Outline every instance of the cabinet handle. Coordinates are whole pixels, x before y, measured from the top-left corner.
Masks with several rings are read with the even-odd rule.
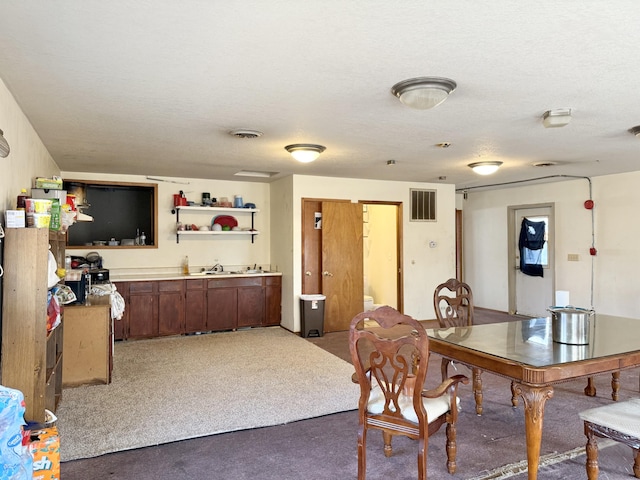
[[[306,271],[305,274],[307,276],[311,276],[311,272],[310,271]]]
[[[332,277],[334,275],[331,272],[325,271],[324,270],[323,275],[328,277]]]

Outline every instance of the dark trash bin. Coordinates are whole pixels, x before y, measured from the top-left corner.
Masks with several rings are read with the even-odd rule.
[[[325,295],[317,294],[302,294],[300,297],[300,305],[301,331],[304,338],[312,336],[323,336],[324,326],[324,308],[326,297]]]

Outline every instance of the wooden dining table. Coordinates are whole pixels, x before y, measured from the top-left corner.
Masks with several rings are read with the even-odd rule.
[[[529,480],[537,479],[542,437],[545,402],[554,396],[554,384],[605,373],[613,373],[612,387],[617,398],[617,381],[620,370],[640,366],[640,320],[595,313],[591,323],[588,345],[571,345],[555,342],[552,337],[552,319],[543,317],[498,323],[460,327],[426,329],[430,339],[430,350],[454,361],[511,379],[514,396],[523,398]]]

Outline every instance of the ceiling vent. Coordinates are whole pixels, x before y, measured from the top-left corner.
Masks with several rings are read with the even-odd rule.
[[[264,133],[256,130],[242,129],[237,129],[229,132],[232,135],[238,138],[244,138],[251,139],[261,137]]]
[[[532,164],[535,167],[548,167],[555,166],[559,163],[551,161],[545,161],[543,162],[536,162]]]

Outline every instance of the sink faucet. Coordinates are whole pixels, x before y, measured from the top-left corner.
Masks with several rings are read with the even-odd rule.
[[[216,264],[212,267],[209,270],[209,271],[214,272],[220,272],[224,271],[223,267],[220,263]]]

